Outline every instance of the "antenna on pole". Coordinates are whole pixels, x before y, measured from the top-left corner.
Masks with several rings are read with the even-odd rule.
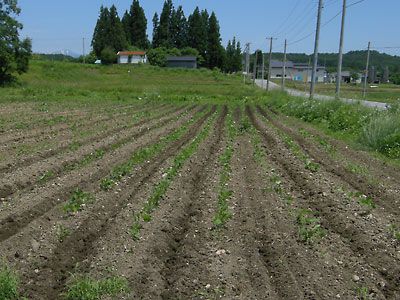
[[[310,99],[313,99],[315,90],[316,77],[318,62],[319,41],[320,37],[321,20],[323,5],[323,0],[319,0],[318,9],[317,25],[316,32],[315,41],[314,54],[314,58],[313,65],[311,82],[310,93]]]

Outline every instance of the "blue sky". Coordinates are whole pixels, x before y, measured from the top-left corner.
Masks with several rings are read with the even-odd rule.
[[[311,34],[307,39],[290,45],[288,51],[311,53],[313,49],[314,34],[316,17],[317,0],[186,0],[174,0],[175,6],[182,5],[187,16],[191,13],[196,6],[211,11],[215,11],[219,19],[221,27],[221,33],[224,45],[235,35],[242,43],[251,42],[253,51],[257,47],[267,52],[268,48],[265,37],[273,35],[279,37],[275,42],[274,51],[282,51],[284,37],[288,38],[291,43]],[[132,0],[70,0],[66,1],[56,0],[19,0],[19,6],[23,9],[19,19],[25,26],[21,35],[33,38],[33,48],[35,52],[51,53],[67,49],[78,53],[82,53],[82,38],[86,37],[86,49],[90,48],[90,42],[99,11],[100,5],[110,6],[115,3],[121,16],[130,5]],[[377,47],[400,47],[400,19],[398,15],[400,11],[400,0],[366,0],[348,9],[345,42],[345,51],[360,49],[365,49],[369,40]],[[340,15],[322,27],[320,52],[337,52],[340,28]],[[164,1],[160,0],[142,0],[141,3],[145,10],[148,21],[148,32],[150,39],[152,32],[152,18],[155,12],[160,12]],[[325,0],[325,5],[322,22],[324,24],[341,11],[342,0]],[[400,55],[400,49],[378,49],[391,54]],[[349,5],[359,0],[347,0]]]

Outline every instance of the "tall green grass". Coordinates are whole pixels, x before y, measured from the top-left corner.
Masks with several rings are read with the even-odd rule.
[[[390,158],[400,159],[400,111],[395,105],[387,111],[381,111],[365,107],[360,104],[348,104],[337,100],[333,101],[324,101],[310,100],[294,97],[290,97],[282,93],[274,93],[272,97],[267,101],[267,105],[271,108],[279,110],[285,114],[299,118],[304,121],[311,123],[320,125],[332,132],[348,136],[353,140],[366,149],[378,152]]]
[[[17,275],[6,265],[1,265],[0,263],[0,299],[5,300],[15,300],[20,299],[18,288],[19,286],[19,281]]]

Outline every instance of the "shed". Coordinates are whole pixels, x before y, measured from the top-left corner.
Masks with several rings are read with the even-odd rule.
[[[166,66],[172,68],[181,68],[196,69],[197,67],[197,58],[194,56],[183,56],[179,57],[175,56],[168,56],[166,60]]]
[[[147,63],[147,59],[146,52],[140,51],[121,51],[117,53],[118,59],[118,63],[121,64],[132,64]]]

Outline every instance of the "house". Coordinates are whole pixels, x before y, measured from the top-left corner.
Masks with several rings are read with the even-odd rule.
[[[117,53],[118,59],[118,64],[132,64],[147,63],[147,59],[146,52],[140,51],[121,51]]]
[[[312,66],[306,63],[295,63],[287,60],[286,65],[285,78],[296,81],[311,82],[312,72]],[[283,62],[274,60],[271,63],[271,78],[282,78],[283,70]],[[317,66],[316,82],[325,82],[327,74],[325,67],[321,66]]]
[[[184,56],[180,57],[174,56],[168,56],[166,60],[166,66],[170,68],[181,68],[196,69],[197,67],[197,58],[194,56]]]

